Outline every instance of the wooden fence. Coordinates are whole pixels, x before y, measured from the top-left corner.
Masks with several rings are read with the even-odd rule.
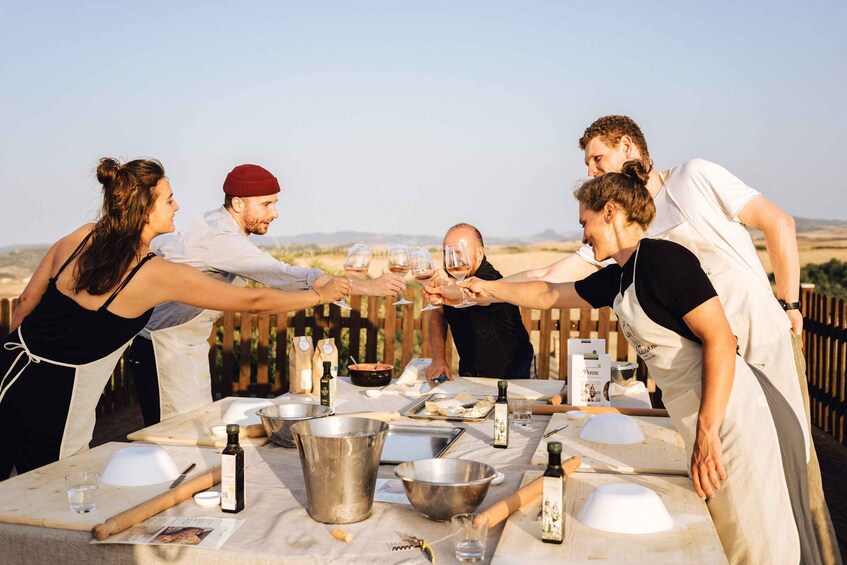
[[[287,351],[294,336],[311,335],[314,340],[333,336],[340,349],[340,367],[345,368],[350,353],[360,361],[394,363],[397,375],[413,356],[429,356],[428,337],[428,313],[419,313],[420,295],[408,288],[405,295],[418,304],[394,307],[384,299],[352,297],[353,310],[342,312],[337,306],[325,306],[285,315],[261,316],[228,312],[218,322],[210,338],[210,358],[215,396],[233,395],[264,396],[280,394],[288,389]],[[815,293],[813,285],[804,285],[802,299],[805,322],[804,345],[810,396],[812,423],[847,446],[846,398],[847,360],[847,306],[844,301]],[[537,378],[563,379],[567,372],[567,339],[572,338],[606,338],[608,351],[616,359],[636,359],[626,341],[618,338],[618,322],[609,308],[597,310],[561,310],[543,311],[522,309],[522,317],[535,348]],[[98,407],[98,414],[116,411],[136,401],[125,357],[120,362],[105,389]],[[0,340],[7,335],[15,300],[1,299],[0,304]],[[456,358],[452,346],[447,349],[449,362]]]
[[[812,423],[833,437],[843,445],[847,445],[847,424],[844,417],[847,412],[847,399],[845,395],[845,384],[847,384],[847,305],[844,300],[830,297],[814,292],[814,285],[803,285],[801,296],[802,309],[804,317],[804,350],[807,368]]]
[[[333,336],[340,348],[339,364],[344,374],[349,354],[362,362],[378,361],[395,365],[395,375],[399,374],[413,356],[429,357],[428,322],[430,313],[418,311],[421,301],[420,290],[408,288],[405,296],[416,304],[394,307],[392,299],[351,296],[352,310],[343,311],[336,306],[327,305],[284,315],[255,315],[246,313],[226,312],[218,321],[209,339],[213,394],[216,398],[231,395],[267,397],[288,391],[288,373],[287,352],[294,336],[311,335],[314,341]],[[540,310],[522,309],[522,318],[535,348],[536,360],[534,370],[539,378],[563,379],[567,373],[567,339],[572,338],[604,338],[613,360],[636,359],[625,339],[618,339],[616,318],[608,307],[598,310]],[[135,394],[125,355],[117,365],[98,405],[98,415],[116,411],[135,403]],[[15,300],[1,299],[0,304],[0,340],[6,337]],[[448,333],[447,361],[455,366],[456,352]]]
[[[263,396],[282,393],[288,389],[288,370],[286,352],[294,336],[311,335],[314,342],[325,337],[333,337],[340,350],[339,361],[340,370],[343,375],[350,355],[362,362],[381,362],[395,365],[395,374],[399,374],[413,356],[429,357],[429,312],[420,313],[415,303],[396,308],[386,299],[355,296],[351,298],[352,310],[344,312],[336,306],[322,306],[293,314],[264,316],[227,312],[217,323],[216,330],[210,337],[210,365],[213,369],[213,390],[216,396],[237,395]],[[598,310],[561,310],[543,311],[522,309],[522,318],[535,348],[536,358],[535,366],[538,378],[563,378],[567,373],[567,339],[572,338],[603,338],[613,359],[635,359],[634,355],[625,339],[617,339],[617,321],[609,307]],[[455,349],[448,333],[447,363],[454,363]],[[421,297],[408,288],[405,296],[419,305]]]

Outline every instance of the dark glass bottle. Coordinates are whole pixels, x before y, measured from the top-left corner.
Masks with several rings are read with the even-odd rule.
[[[504,448],[508,447],[509,437],[509,419],[507,393],[508,381],[500,380],[498,383],[498,397],[494,405],[494,423],[493,446],[497,448]]]
[[[547,446],[548,456],[548,465],[543,475],[542,486],[542,542],[553,543],[561,544],[564,538],[564,473],[561,462],[562,442],[549,442]]]
[[[239,444],[239,437],[240,427],[236,424],[228,424],[226,428],[228,438],[226,448],[222,451],[221,480],[221,508],[223,512],[237,513],[244,509],[245,503],[244,450]]]
[[[323,374],[320,380],[320,395],[321,405],[329,407],[334,411],[335,401],[335,385],[333,377],[331,373],[331,361],[323,361]]]

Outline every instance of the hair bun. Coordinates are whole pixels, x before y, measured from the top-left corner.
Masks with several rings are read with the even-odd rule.
[[[117,177],[120,173],[121,167],[120,163],[115,159],[108,157],[100,158],[100,161],[96,171],[98,181],[105,187],[113,186]]]
[[[649,177],[649,169],[641,160],[632,160],[624,163],[620,172],[624,175],[640,182],[645,185],[647,184]]]

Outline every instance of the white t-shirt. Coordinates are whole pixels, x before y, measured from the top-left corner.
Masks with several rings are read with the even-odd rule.
[[[664,188],[655,196],[656,216],[648,231],[649,237],[660,237],[684,222],[686,214],[711,243],[722,247],[737,257],[738,261],[748,267],[754,276],[770,285],[749,233],[737,216],[745,205],[760,193],[747,185],[720,165],[699,158],[695,158],[671,169]],[[591,247],[585,243],[576,253],[584,260],[598,267],[608,266],[612,260],[596,261]],[[668,195],[669,190],[674,195],[672,200]]]

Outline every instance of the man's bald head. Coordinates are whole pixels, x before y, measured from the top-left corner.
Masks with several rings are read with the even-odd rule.
[[[451,227],[446,234],[443,241],[442,254],[444,249],[450,243],[463,242],[467,248],[471,257],[472,267],[470,274],[471,276],[475,274],[483,259],[485,252],[483,237],[477,228],[472,225],[465,223],[460,223]]]

